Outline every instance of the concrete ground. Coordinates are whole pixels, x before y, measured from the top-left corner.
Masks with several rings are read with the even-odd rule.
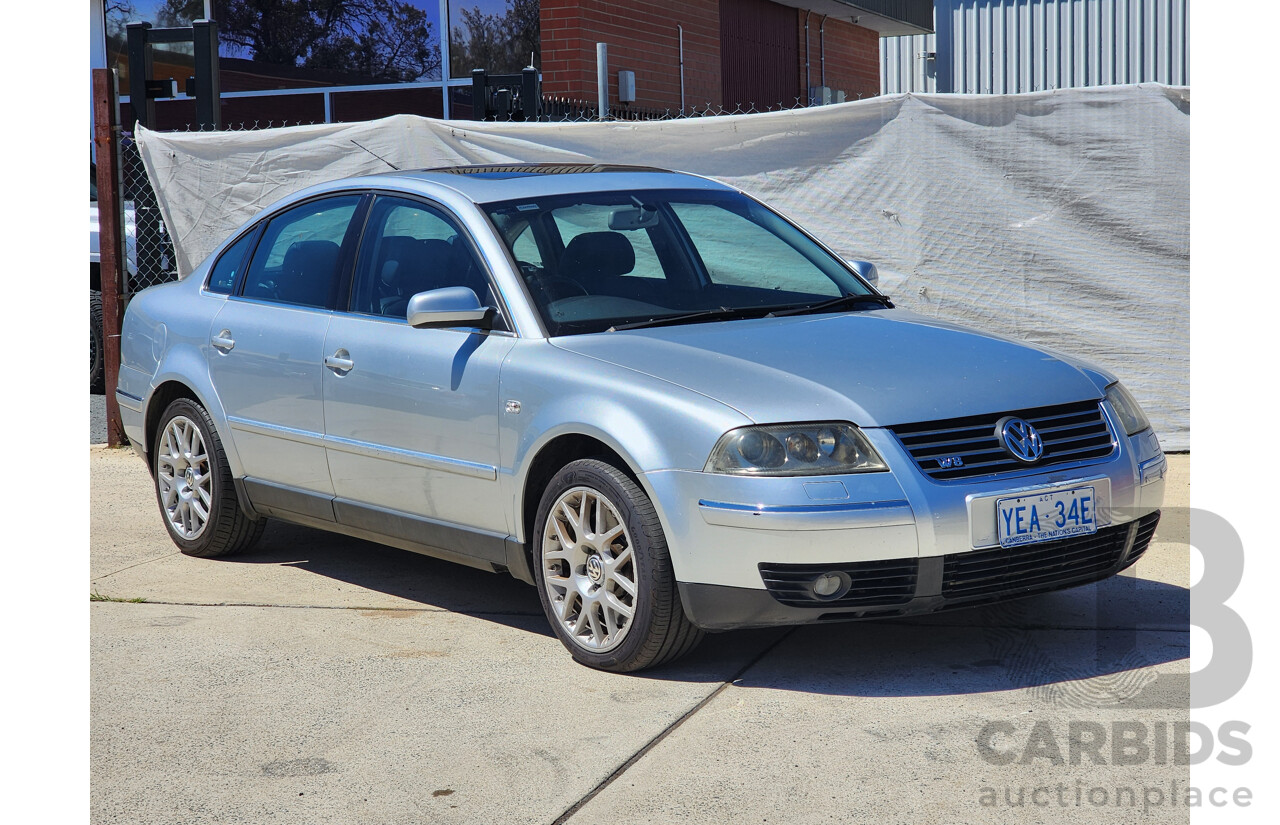
[[[347,538],[272,522],[256,551],[239,559],[203,560],[179,555],[161,526],[148,475],[131,451],[91,447],[91,794],[94,823],[791,823],[1186,822],[1187,807],[1168,804],[1172,781],[1186,788],[1188,767],[1169,764],[1173,724],[1188,721],[1189,456],[1173,456],[1165,514],[1154,544],[1130,576],[1004,605],[927,617],[712,635],[687,659],[655,672],[623,677],[575,665],[544,623],[535,590],[510,579]],[[1114,740],[1140,736],[1142,748]]]
[[[105,395],[90,394],[89,411],[89,444],[105,444],[107,440],[106,411]]]

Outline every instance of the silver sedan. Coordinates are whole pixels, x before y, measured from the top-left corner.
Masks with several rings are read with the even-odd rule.
[[[740,191],[699,177],[632,166],[459,167],[343,180],[304,190],[262,212],[181,281],[145,290],[131,301],[124,322],[118,396],[128,437],[151,469],[165,527],[185,554],[217,557],[250,549],[268,517],[335,531],[514,576],[536,586],[551,626],[578,662],[626,672],[661,664],[692,650],[706,631],[916,613],[1029,595],[1100,580],[1136,562],[1153,535],[1163,497],[1164,457],[1142,410],[1115,377],[1085,363],[904,311],[876,289],[874,266],[842,260],[791,222]]]

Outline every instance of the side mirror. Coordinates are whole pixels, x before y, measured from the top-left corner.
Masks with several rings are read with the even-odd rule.
[[[441,328],[465,326],[483,326],[492,309],[481,305],[474,291],[466,287],[448,287],[417,293],[411,297],[407,306],[406,319],[413,328]]]
[[[878,286],[878,272],[876,266],[872,263],[860,260],[847,260],[845,263],[866,282],[874,286]]]

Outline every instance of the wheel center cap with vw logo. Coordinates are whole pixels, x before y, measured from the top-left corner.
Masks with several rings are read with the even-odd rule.
[[[586,563],[586,571],[587,575],[591,581],[597,584],[602,583],[604,576],[604,566],[600,557],[594,555],[589,557]]]
[[[1043,440],[1037,430],[1029,422],[1014,416],[1007,416],[999,421],[996,426],[996,437],[1008,453],[1019,461],[1028,464],[1036,462],[1043,456],[1044,450]]]

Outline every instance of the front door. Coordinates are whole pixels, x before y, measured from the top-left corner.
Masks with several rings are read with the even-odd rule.
[[[371,207],[357,263],[348,312],[335,314],[325,339],[324,399],[325,439],[338,519],[359,527],[441,547],[502,561],[501,539],[511,531],[498,487],[498,377],[501,363],[515,342],[508,332],[471,329],[413,329],[406,321],[407,300],[418,292],[449,286],[470,286],[482,302],[491,300],[488,278],[458,222],[441,209],[413,200],[379,195]]]

